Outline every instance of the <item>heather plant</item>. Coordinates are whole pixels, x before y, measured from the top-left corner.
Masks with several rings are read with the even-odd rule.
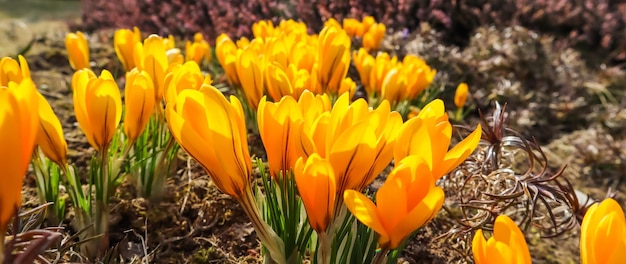
[[[417,31],[423,22],[427,22],[442,33],[440,37],[446,43],[464,46],[468,43],[470,37],[478,28],[493,25],[499,28],[521,26],[546,34],[555,35],[555,41],[564,47],[573,48],[591,56],[585,56],[588,61],[596,63],[606,62],[619,63],[626,59],[626,38],[623,33],[626,22],[626,5],[619,0],[549,1],[542,0],[470,1],[430,1],[426,3],[419,1],[381,1],[361,0],[338,2],[324,0],[310,1],[295,0],[285,1],[227,1],[213,0],[191,1],[187,0],[163,1],[156,5],[141,1],[127,1],[122,5],[102,0],[89,0],[82,5],[83,21],[79,27],[89,30],[104,28],[122,28],[136,26],[150,32],[156,32],[162,35],[173,34],[189,36],[201,30],[211,41],[224,31],[239,36],[252,37],[251,25],[258,21],[271,19],[275,23],[287,19],[297,19],[303,22],[313,31],[319,31],[326,20],[333,18],[339,21],[350,19],[365,21],[367,17],[371,16],[391,30],[397,32],[405,30],[410,32]],[[178,10],[180,17],[175,18],[163,10]]]

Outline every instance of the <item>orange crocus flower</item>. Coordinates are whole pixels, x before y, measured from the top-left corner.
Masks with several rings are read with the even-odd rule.
[[[586,264],[612,264],[623,263],[626,258],[626,222],[623,209],[618,202],[609,198],[600,203],[592,205],[585,214],[581,227],[580,247],[581,257],[581,263]]]
[[[430,169],[435,180],[440,178],[461,164],[474,150],[478,146],[482,133],[482,129],[480,125],[469,135],[450,150],[448,150],[451,142],[452,132],[452,126],[445,111],[443,101],[436,99],[423,108],[416,117],[410,119],[403,124],[396,138],[396,145],[394,149],[394,159],[399,160],[410,155],[419,155],[426,161]]]
[[[35,146],[36,138],[39,131],[39,108],[37,91],[33,82],[29,79],[25,79],[19,83],[11,82],[8,86],[0,85],[0,165],[3,175],[3,180],[0,186],[0,241],[4,241],[3,238],[10,220],[15,213],[15,210],[20,207],[21,199],[21,193],[24,177]]]
[[[397,248],[411,233],[434,218],[441,208],[444,200],[444,193],[442,189],[434,185],[433,177],[429,175],[427,163],[418,156],[409,156],[399,162],[390,174],[385,182],[376,193],[376,204],[359,191],[347,190],[344,194],[344,200],[347,207],[358,220],[372,229],[379,234],[378,242],[381,248],[388,250]]]
[[[85,68],[90,69],[90,55],[89,48],[87,40],[82,32],[79,31],[75,33],[70,33],[66,35],[65,43],[68,54],[69,61],[71,66],[74,70],[80,70]]]
[[[475,234],[472,243],[472,251],[476,264],[498,264],[502,263],[519,264],[530,264],[531,260],[530,253],[523,234],[517,225],[506,215],[500,215],[495,219],[493,235],[487,241],[484,236],[482,230],[478,230]]]

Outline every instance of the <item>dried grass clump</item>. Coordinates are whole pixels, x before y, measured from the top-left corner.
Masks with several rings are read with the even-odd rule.
[[[475,153],[459,167],[440,181],[446,193],[446,203],[444,207],[448,217],[454,220],[455,225],[444,235],[449,241],[464,241],[467,246],[474,231],[478,229],[493,229],[492,223],[498,215],[505,214],[516,220],[521,229],[530,236],[555,237],[562,235],[577,227],[582,220],[586,207],[585,201],[580,202],[573,187],[563,173],[566,167],[550,160],[535,140],[527,140],[516,131],[506,127],[507,113],[497,102],[494,114],[489,117],[481,117],[483,125],[483,134],[481,142]]]
[[[555,46],[554,39],[521,27],[511,27],[500,30],[493,27],[478,29],[470,39],[469,45],[463,49],[443,44],[433,37],[432,30],[422,30],[410,41],[404,45],[397,44],[403,36],[394,35],[395,46],[403,47],[405,54],[418,54],[426,58],[429,64],[447,76],[441,78],[451,85],[466,81],[475,92],[472,95],[480,108],[488,109],[491,102],[496,101],[507,102],[511,122],[510,126],[528,136],[529,131],[540,142],[547,142],[558,131],[570,131],[585,125],[585,109],[595,101],[594,90],[587,87],[586,83],[594,80],[593,73],[585,64],[578,52],[570,48],[559,48]]]

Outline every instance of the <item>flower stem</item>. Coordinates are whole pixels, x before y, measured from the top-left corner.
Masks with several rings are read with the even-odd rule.
[[[372,260],[372,264],[381,264],[385,262],[387,253],[391,250],[387,249],[382,249],[381,251],[377,252],[377,254],[373,261]]]
[[[331,241],[327,233],[323,232],[318,234],[319,247],[318,250],[317,255],[318,263],[321,264],[330,264],[331,262]]]
[[[4,263],[4,245],[5,241],[4,236],[5,230],[2,230],[2,233],[0,233],[0,263]]]
[[[282,240],[267,223],[262,220],[260,213],[255,203],[255,199],[249,186],[247,186],[241,197],[235,197],[239,202],[250,219],[263,246],[269,251],[270,257],[274,263],[281,264],[285,264],[286,260],[284,244]]]

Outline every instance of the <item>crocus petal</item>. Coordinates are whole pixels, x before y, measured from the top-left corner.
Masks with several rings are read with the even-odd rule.
[[[90,121],[91,131],[88,131],[93,134],[93,139],[96,146],[94,146],[97,150],[101,150],[108,146],[114,135],[120,120],[122,109],[120,92],[115,81],[106,79],[92,79],[90,86],[92,87],[87,95],[86,104],[86,111]]]
[[[433,173],[436,177],[440,177],[448,173],[452,170],[460,165],[475,149],[478,145],[480,141],[482,133],[482,129],[479,123],[474,131],[445,154],[445,157],[442,163]]]
[[[334,208],[336,192],[336,186],[334,174],[331,164],[326,160],[321,158],[318,154],[314,153],[305,162],[303,158],[299,158],[294,167],[294,176],[298,187],[298,191],[301,197],[308,215],[308,219],[313,229],[320,233],[325,232],[331,219],[334,214]]]
[[[580,249],[581,253],[581,263],[622,263],[626,250],[626,222],[622,208],[615,200],[608,198],[599,204],[595,204],[590,207],[584,217],[581,227]]]
[[[378,213],[376,206],[370,199],[361,193],[353,190],[346,190],[344,193],[344,201],[346,206],[353,215],[360,221],[364,224],[372,229],[382,237],[389,237],[387,232],[383,225]]]
[[[66,165],[68,147],[65,139],[60,121],[43,95],[38,93],[38,103],[40,126],[37,138],[37,144],[42,150],[45,156],[62,167]]]
[[[432,187],[431,185],[430,191],[418,205],[410,210],[406,216],[390,231],[391,235],[391,248],[397,248],[407,236],[434,218],[440,210],[443,204],[444,198],[444,193],[442,189],[438,187]]]
[[[19,208],[21,201],[21,191],[25,174],[33,151],[37,134],[39,130],[38,98],[35,86],[30,79],[26,79],[19,84],[14,83],[10,83],[8,87],[0,87],[0,166],[3,171],[4,178],[0,188],[0,232],[5,232],[8,224],[16,209]]]
[[[479,229],[475,234],[472,241],[472,251],[475,263],[479,264],[482,263],[487,263],[488,256],[486,251],[487,247],[487,242],[483,234],[483,233],[482,229]]]
[[[125,104],[126,110],[124,118],[124,133],[133,141],[138,138],[145,128],[155,108],[155,93],[151,78],[150,77],[147,72],[134,69],[127,74],[127,79],[125,89]]]

